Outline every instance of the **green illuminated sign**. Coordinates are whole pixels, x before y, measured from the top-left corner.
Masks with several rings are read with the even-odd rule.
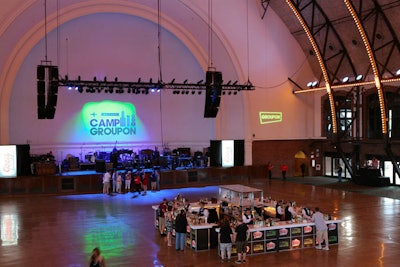
[[[268,124],[282,122],[283,115],[282,112],[259,112],[260,125],[261,124]]]

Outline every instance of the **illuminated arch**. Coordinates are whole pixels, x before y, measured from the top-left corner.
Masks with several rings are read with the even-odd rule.
[[[300,23],[310,42],[312,46],[314,52],[316,56],[324,78],[326,90],[328,95],[329,100],[331,109],[332,125],[332,130],[334,135],[338,134],[337,133],[337,120],[334,100],[331,88],[331,85],[327,69],[320,50],[315,39],[312,34],[304,18],[295,6],[291,0],[286,0],[287,3],[296,16]]]
[[[0,112],[2,115],[0,122],[0,142],[5,144],[9,142],[9,104],[14,81],[24,60],[31,50],[38,42],[44,38],[45,34],[44,35],[45,19],[35,25],[20,38],[5,62],[0,78],[0,88],[2,88],[0,98]],[[114,0],[103,1],[93,0],[68,6],[60,10],[58,16],[55,12],[47,17],[47,28],[49,32],[57,27],[74,19],[88,15],[98,13],[117,13],[131,15],[146,19],[155,23],[159,20],[157,10],[144,5],[139,4],[126,1],[112,1]],[[208,54],[190,32],[170,17],[163,15],[162,27],[170,32],[186,46],[203,69],[207,71],[208,63]],[[245,80],[243,70],[239,61],[232,47],[229,43],[222,30],[215,26],[213,30],[223,44],[231,60],[236,73],[241,81]],[[18,10],[16,14],[21,14],[32,5],[32,0]],[[206,22],[207,20],[207,14],[196,13]],[[246,113],[248,99],[243,96],[244,107]],[[10,24],[17,19],[18,15],[14,15],[8,22]]]

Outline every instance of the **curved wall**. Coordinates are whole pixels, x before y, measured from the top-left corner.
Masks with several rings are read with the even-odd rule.
[[[223,74],[224,80],[238,80],[243,84],[249,76],[257,91],[240,93],[236,96],[223,96],[220,110],[216,119],[203,119],[204,96],[177,96],[164,91],[160,101],[160,95],[137,96],[102,94],[81,94],[60,89],[55,120],[36,120],[36,66],[43,57],[43,20],[29,30],[18,44],[17,39],[8,42],[19,45],[19,50],[12,50],[0,77],[2,88],[1,103],[9,102],[9,116],[0,120],[1,143],[30,143],[38,152],[56,146],[61,152],[72,147],[77,150],[89,142],[114,144],[116,137],[105,140],[91,140],[77,133],[80,129],[75,120],[85,102],[106,99],[132,103],[144,125],[143,135],[137,135],[134,140],[123,140],[128,143],[150,146],[164,142],[172,147],[186,145],[199,149],[208,145],[209,139],[246,139],[246,164],[251,164],[251,140],[308,138],[319,136],[315,121],[316,107],[312,98],[292,95],[293,87],[286,78],[291,77],[300,82],[310,80],[312,73],[300,48],[276,14],[271,9],[265,19],[261,20],[258,6],[249,4],[249,21],[244,13],[246,3],[236,3],[229,14],[224,11],[228,1],[214,1],[213,63]],[[118,76],[119,80],[149,79],[158,77],[156,9],[145,5],[145,1],[102,1],[96,5],[95,1],[74,1],[75,5],[63,7],[60,18],[59,41],[55,30],[48,33],[48,44],[59,43],[59,49],[53,45],[49,47],[49,55],[59,61],[60,74],[68,73],[70,78],[80,75],[86,79]],[[195,81],[203,79],[207,65],[208,41],[207,8],[202,1],[171,1],[161,10],[165,12],[162,33],[162,71],[164,82],[170,79]],[[282,123],[260,124],[259,112],[282,112]],[[53,12],[50,29],[55,29],[56,21]],[[22,22],[20,17],[10,28],[22,28],[16,24]],[[140,12],[132,6],[141,7]],[[85,8],[77,8],[78,4]]]

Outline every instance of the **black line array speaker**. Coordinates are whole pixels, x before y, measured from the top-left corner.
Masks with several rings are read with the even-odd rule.
[[[217,115],[219,109],[221,93],[222,91],[222,74],[221,72],[211,71],[207,71],[206,74],[206,96],[204,113],[204,117],[207,118],[215,118]]]
[[[54,119],[56,108],[58,96],[59,73],[57,66],[43,65],[38,65],[37,68],[37,104],[37,109],[38,119]]]

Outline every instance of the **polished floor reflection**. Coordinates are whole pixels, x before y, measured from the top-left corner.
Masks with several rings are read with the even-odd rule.
[[[149,193],[145,196],[134,197],[133,193],[110,196],[99,194],[59,196],[5,197],[0,198],[1,242],[0,266],[67,266],[72,267],[87,266],[91,250],[95,247],[100,247],[108,266],[232,266],[236,263],[220,263],[216,249],[204,252],[194,252],[190,250],[183,252],[176,252],[174,247],[168,247],[165,238],[160,236],[154,228],[151,205],[160,203],[164,197],[170,199],[180,193],[191,201],[196,201],[203,197],[216,197],[218,193],[218,186],[175,189]],[[262,179],[251,181],[248,185],[265,190],[263,195],[278,199],[293,200],[299,203],[306,203],[312,207],[319,206],[323,211],[344,220],[340,225],[338,246],[331,246],[331,251],[321,251],[313,249],[307,249],[267,254],[248,257],[247,266],[399,266],[400,236],[400,200],[353,192],[361,188],[349,183],[338,184],[332,179],[314,186],[312,178],[307,182],[300,183],[293,177],[288,181],[274,180],[270,181]],[[364,192],[375,188],[363,188]]]

